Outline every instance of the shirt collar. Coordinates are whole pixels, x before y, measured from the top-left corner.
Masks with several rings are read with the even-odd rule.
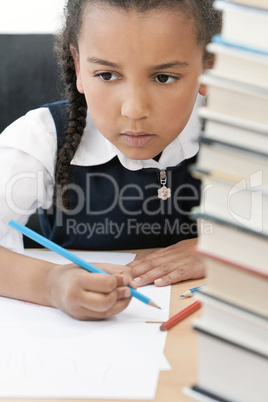
[[[87,122],[85,130],[78,148],[71,163],[72,165],[83,166],[97,166],[108,162],[116,156],[124,167],[130,170],[137,170],[150,167],[164,169],[170,166],[175,166],[184,160],[193,157],[198,151],[198,141],[197,141],[200,130],[200,120],[197,114],[197,109],[203,101],[204,97],[198,95],[193,111],[188,122],[183,130],[174,141],[167,146],[163,151],[158,162],[152,159],[148,160],[134,160],[127,157],[123,154],[100,133],[95,126],[89,114],[87,116]]]

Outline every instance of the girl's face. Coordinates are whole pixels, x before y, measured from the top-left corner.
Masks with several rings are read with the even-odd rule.
[[[157,156],[178,136],[185,126],[191,114],[198,91],[203,94],[199,87],[198,78],[203,69],[202,58],[203,54],[201,46],[197,45],[196,36],[193,24],[184,14],[168,10],[152,10],[145,13],[139,13],[135,11],[126,12],[113,7],[102,7],[86,8],[78,43],[79,54],[71,47],[75,63],[77,78],[77,87],[80,93],[84,93],[91,116],[98,130],[127,157],[134,159],[149,159]]]

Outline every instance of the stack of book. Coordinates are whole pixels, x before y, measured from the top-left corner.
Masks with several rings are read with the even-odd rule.
[[[204,120],[204,129],[200,137],[200,151],[196,165],[192,167],[193,174],[202,179],[203,187],[202,199],[199,209],[194,213],[199,223],[199,238],[197,251],[203,258],[206,270],[207,286],[196,295],[202,302],[202,317],[194,322],[194,328],[197,332],[199,345],[198,366],[198,383],[184,391],[196,401],[268,402],[268,178],[268,0],[228,0],[215,2],[214,6],[222,11],[223,23],[221,35],[217,35],[208,46],[208,50],[215,55],[215,63],[213,69],[201,77],[201,82],[207,85],[208,96],[206,105],[199,110],[201,116]]]

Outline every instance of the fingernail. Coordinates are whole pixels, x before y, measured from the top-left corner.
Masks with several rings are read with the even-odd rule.
[[[138,283],[142,280],[141,279],[140,277],[136,277],[135,279],[134,277],[134,281]]]
[[[127,277],[123,277],[123,284],[126,285],[127,285],[129,281]]]
[[[125,290],[124,293],[124,297],[129,298],[131,295],[131,291],[129,288]]]
[[[155,285],[161,285],[163,281],[163,280],[164,279],[161,278],[157,279],[154,281]]]

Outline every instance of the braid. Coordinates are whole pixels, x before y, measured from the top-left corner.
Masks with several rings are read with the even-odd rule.
[[[70,209],[70,201],[68,197],[67,187],[71,180],[70,173],[70,164],[80,143],[86,124],[87,106],[84,94],[79,93],[76,86],[76,76],[74,63],[72,55],[68,46],[64,46],[60,49],[61,53],[61,63],[66,84],[66,90],[69,101],[69,113],[68,126],[65,134],[64,143],[58,153],[55,178],[55,183],[53,199],[54,204],[61,208]],[[55,47],[57,51],[59,48]]]

